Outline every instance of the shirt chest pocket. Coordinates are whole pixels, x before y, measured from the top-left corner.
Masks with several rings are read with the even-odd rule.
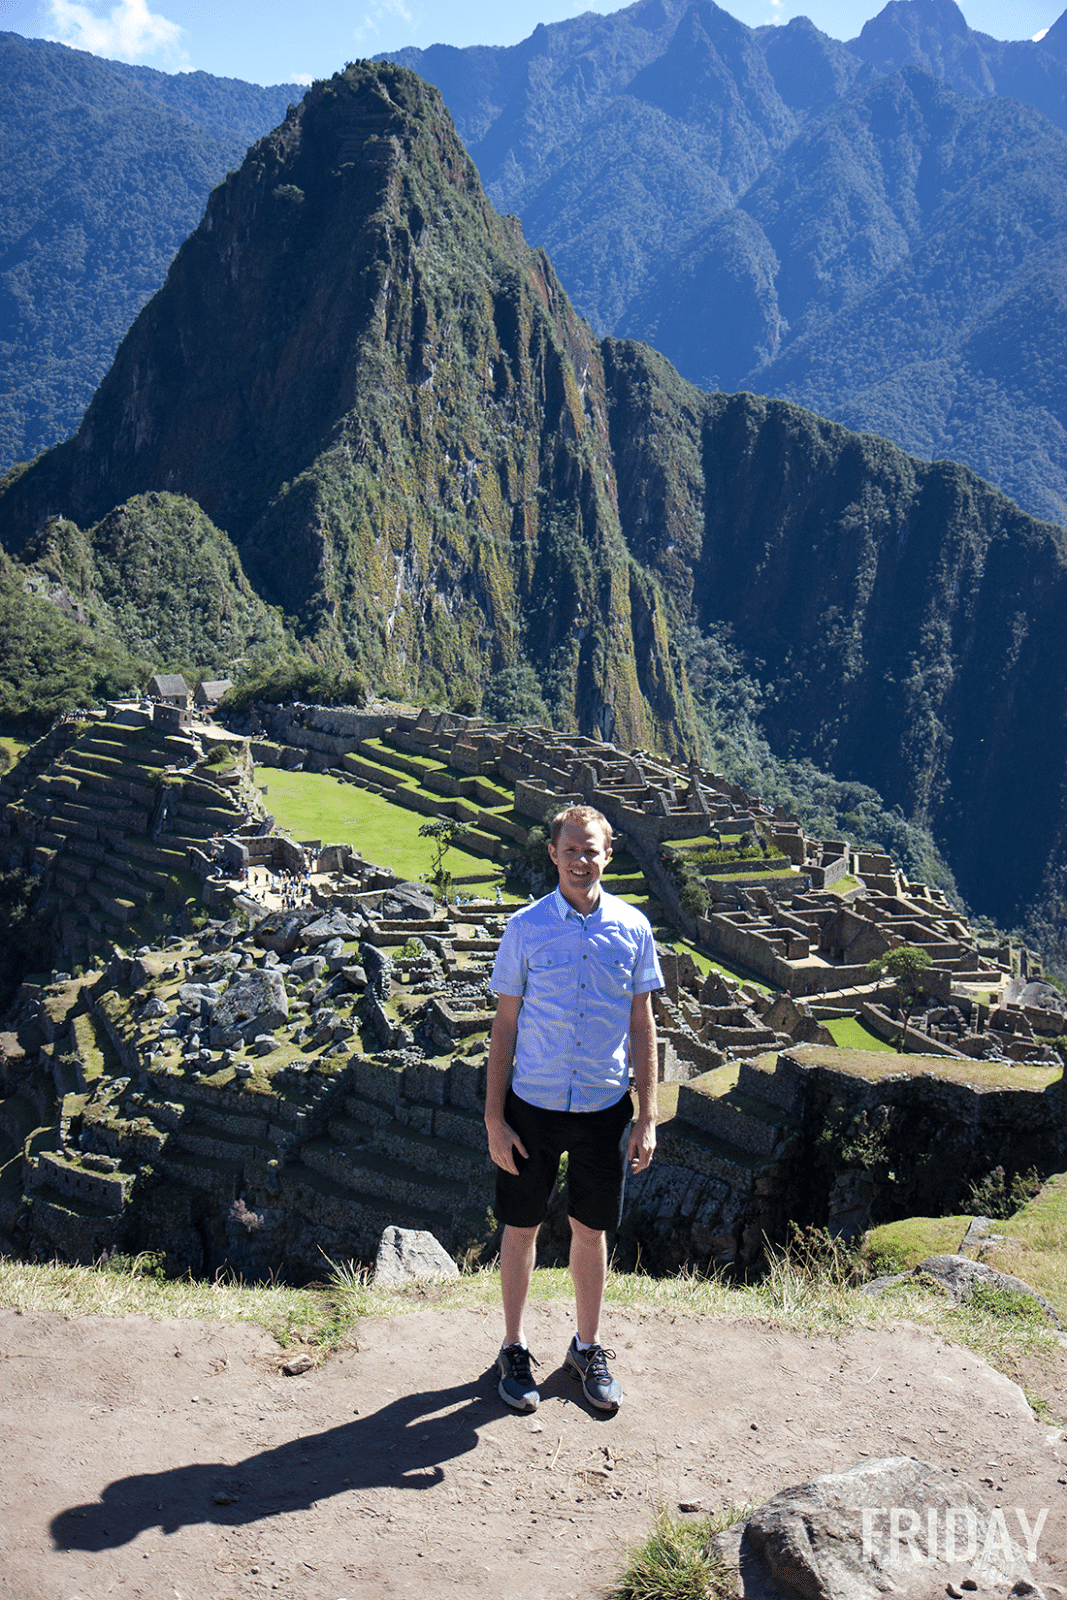
[[[573,984],[575,977],[574,959],[570,951],[546,950],[530,956],[527,964],[528,982],[547,990],[560,989]]]
[[[589,980],[598,994],[607,998],[616,999],[632,996],[633,990],[632,974],[630,964],[626,959],[604,955],[592,957],[588,963],[589,971]]]

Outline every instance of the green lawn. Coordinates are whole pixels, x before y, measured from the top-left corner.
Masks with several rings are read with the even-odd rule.
[[[402,878],[414,881],[431,869],[433,857],[432,840],[420,838],[417,831],[428,819],[326,774],[257,768],[256,783],[266,789],[265,804],[282,828],[298,840],[317,839],[324,843],[348,843],[371,863],[391,867]],[[486,886],[490,893],[502,877],[497,865],[454,846],[445,861],[455,880]],[[508,894],[509,899],[526,898]]]
[[[837,1019],[823,1021],[823,1025],[828,1029],[836,1044],[841,1047],[877,1051],[894,1051],[895,1047],[885,1041],[871,1029],[859,1017],[844,1017]]]

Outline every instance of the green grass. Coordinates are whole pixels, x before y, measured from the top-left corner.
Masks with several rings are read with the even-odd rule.
[[[401,878],[414,881],[431,870],[433,859],[432,840],[419,838],[418,830],[428,818],[324,774],[258,768],[255,782],[266,789],[265,803],[281,827],[298,840],[316,838],[325,843],[347,843],[371,862],[392,867]],[[484,858],[472,855],[457,846],[450,851],[445,861],[454,878],[471,873],[477,882],[497,881],[501,874],[489,871]]]
[[[895,1047],[883,1040],[858,1017],[844,1017],[835,1019],[823,1019],[823,1024],[828,1030],[838,1047],[895,1053]]]
[[[884,1257],[884,1271],[909,1271],[930,1255],[956,1254],[973,1218],[968,1215],[937,1218],[914,1217],[883,1225],[869,1231],[865,1241],[867,1257]]]
[[[1004,1244],[989,1246],[983,1253],[983,1260],[996,1269],[1019,1277],[1042,1293],[1056,1309],[1062,1320],[1067,1324],[1067,1174],[1061,1174],[1050,1179],[1035,1198],[1005,1222],[995,1224],[994,1231],[1006,1235]]]
[[[8,756],[8,761],[0,764],[0,775],[9,770],[13,767],[29,747],[29,743],[5,736],[0,738],[0,747]]]
[[[850,1052],[846,1059],[841,1056],[836,1046],[804,1045],[802,1049],[805,1061],[863,1077],[872,1082],[903,1073],[932,1075],[953,1082],[967,1084],[979,1089],[1018,1088],[1043,1092],[1062,1082],[1063,1065],[987,1062],[943,1056],[899,1055],[894,1050],[888,1053],[867,1047]]]
[[[651,1529],[643,1541],[627,1550],[627,1568],[607,1592],[609,1600],[737,1600],[736,1584],[718,1550],[709,1543],[712,1537],[751,1513],[752,1507],[738,1507],[726,1514],[681,1520],[673,1517],[662,1504],[657,1508]]]

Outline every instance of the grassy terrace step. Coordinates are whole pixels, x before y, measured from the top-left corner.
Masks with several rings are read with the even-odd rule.
[[[327,1128],[328,1136],[335,1143],[347,1149],[353,1149],[370,1144],[385,1123],[380,1125],[342,1114],[329,1117]]]
[[[392,1225],[434,1232],[437,1237],[442,1231],[443,1218],[439,1209],[384,1198],[381,1194],[339,1184],[324,1174],[301,1163],[291,1163],[282,1168],[279,1175],[282,1192],[288,1203],[294,1205],[313,1221],[328,1227],[347,1230],[355,1236],[355,1247],[361,1253],[373,1255],[384,1227]]]
[[[22,1154],[21,1147],[4,1130],[0,1128],[0,1229],[10,1233],[16,1219],[23,1207]]]
[[[414,1128],[395,1122],[376,1130],[375,1149],[387,1158],[401,1162],[414,1171],[452,1180],[465,1185],[484,1172],[487,1156],[481,1155],[468,1145],[455,1143],[440,1135],[423,1133]]]
[[[456,1104],[435,1108],[433,1120],[434,1133],[456,1144],[468,1146],[472,1151],[485,1154],[488,1150],[486,1129],[481,1111],[467,1109]]]
[[[199,846],[216,835],[220,831],[227,832],[232,831],[232,824],[237,819],[230,817],[224,827],[218,823],[203,823],[194,820],[185,815],[179,815],[177,827],[163,836],[175,840],[183,840],[188,844]]]
[[[230,1168],[240,1170],[247,1160],[258,1158],[268,1159],[274,1156],[276,1150],[267,1137],[265,1128],[259,1138],[253,1133],[244,1134],[215,1127],[200,1115],[185,1119],[171,1135],[167,1145],[168,1154],[188,1153],[198,1158],[204,1157],[228,1164]]]
[[[177,868],[184,868],[186,864],[186,856],[184,850],[166,846],[165,840],[170,836],[163,835],[158,843],[152,844],[145,839],[131,838],[125,842],[124,849],[131,855],[151,866],[157,867],[165,871],[172,871]]]
[[[50,1207],[56,1211],[89,1223],[95,1222],[104,1224],[118,1220],[122,1216],[122,1212],[113,1212],[103,1206],[80,1197],[71,1196],[47,1185],[33,1190],[33,1207]]]
[[[344,1096],[342,1103],[345,1108],[345,1115],[336,1120],[351,1123],[353,1127],[366,1127],[372,1131],[394,1120],[395,1098],[387,1103],[350,1093]]]
[[[676,1117],[668,1122],[660,1124],[657,1130],[657,1158],[667,1164],[685,1166],[696,1172],[725,1182],[743,1192],[749,1187],[755,1176],[767,1163],[766,1157],[741,1148],[680,1118]]]
[[[447,1214],[457,1205],[465,1203],[468,1197],[468,1183],[412,1172],[411,1164],[369,1151],[347,1151],[326,1137],[305,1142],[300,1152],[303,1163],[335,1181],[408,1205],[421,1207]]]
[[[134,785],[141,791],[146,803],[148,796],[158,793],[161,769],[143,766],[106,755],[83,751],[72,751],[65,756],[58,775],[77,779],[82,786],[100,790],[105,780],[115,783]]]
[[[64,801],[58,806],[54,815],[54,826],[60,826],[59,819],[64,823],[74,823],[103,828],[116,829],[133,832],[142,832],[148,827],[149,811],[142,809],[134,809],[124,806],[93,805]]]
[[[733,1090],[724,1095],[716,1097],[679,1093],[678,1113],[684,1120],[740,1148],[769,1157],[787,1130],[785,1124],[793,1121],[778,1108],[769,1107],[761,1101]],[[690,1090],[691,1084],[682,1084],[681,1090]]]
[[[104,917],[123,926],[136,916],[138,908],[135,903],[125,898],[111,895],[103,886],[95,881],[88,882],[87,891]]]
[[[743,1092],[779,1107],[787,1113],[800,1109],[803,1096],[803,1075],[798,1072],[777,1071],[777,1054],[772,1052],[741,1063],[738,1076],[738,1088]]]
[[[218,1205],[230,1205],[236,1197],[237,1186],[241,1173],[232,1161],[184,1151],[170,1139],[157,1162],[168,1177],[191,1187],[207,1192]]]
[[[143,883],[132,880],[125,874],[106,867],[97,870],[96,880],[117,894],[121,899],[143,905],[148,900],[150,889]]]

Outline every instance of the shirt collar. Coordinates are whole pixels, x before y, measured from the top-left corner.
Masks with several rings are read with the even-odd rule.
[[[558,884],[553,892],[552,897],[557,913],[562,920],[574,919],[584,924],[598,916],[602,908],[603,890],[594,910],[585,916],[573,908],[565,898]]]

